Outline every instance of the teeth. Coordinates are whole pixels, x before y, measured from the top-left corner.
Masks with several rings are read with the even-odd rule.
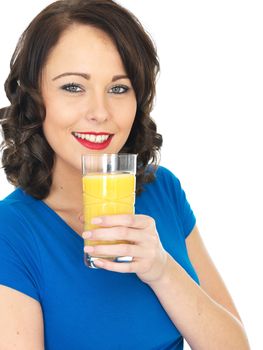
[[[91,142],[98,143],[102,143],[106,141],[109,137],[111,135],[97,135],[97,136],[93,134],[88,134],[74,133],[74,136],[78,138],[84,139]]]
[[[92,142],[95,142],[96,140],[96,136],[94,135],[87,135],[85,136],[89,136],[89,140]],[[87,137],[86,139],[88,139]]]

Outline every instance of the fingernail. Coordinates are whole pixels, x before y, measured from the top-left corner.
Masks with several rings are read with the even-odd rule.
[[[94,247],[90,246],[84,246],[84,252],[89,253],[93,252],[94,251]]]
[[[94,262],[95,265],[99,267],[105,266],[104,265],[104,263],[102,261],[98,260],[95,259]]]
[[[87,239],[91,237],[92,233],[93,232],[88,231],[84,231],[86,232],[83,232],[82,237],[83,239]]]
[[[102,223],[102,219],[98,217],[94,218],[91,219],[91,224],[95,224],[94,225]]]

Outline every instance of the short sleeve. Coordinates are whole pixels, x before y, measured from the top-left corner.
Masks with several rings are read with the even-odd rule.
[[[196,223],[196,218],[190,205],[187,199],[186,194],[181,185],[181,183],[177,177],[173,173],[167,169],[162,167],[162,172],[164,177],[165,177],[164,181],[166,186],[166,189],[169,194],[170,195],[175,206],[178,214],[178,216],[181,222],[185,238],[187,238],[193,229]]]
[[[12,212],[5,213],[0,206],[0,284],[7,286],[23,293],[39,301],[40,301],[40,294],[39,292],[40,288],[37,275],[39,275],[33,244],[30,240],[26,230],[23,224],[19,222],[19,218],[14,216]],[[12,215],[12,219],[10,219],[10,215]]]

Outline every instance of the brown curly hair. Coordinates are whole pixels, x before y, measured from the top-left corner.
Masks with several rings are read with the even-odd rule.
[[[45,109],[40,90],[41,74],[51,49],[55,46],[63,32],[70,26],[75,23],[91,25],[104,31],[112,38],[118,50],[129,78],[135,91],[137,103],[137,111],[131,132],[121,152],[138,154],[137,177],[137,195],[143,190],[143,184],[154,180],[154,171],[147,171],[149,163],[153,170],[157,168],[159,153],[162,143],[162,137],[157,131],[155,122],[150,117],[155,95],[156,77],[159,71],[159,64],[155,46],[136,17],[123,7],[111,0],[61,0],[53,3],[44,9],[31,23],[21,36],[11,60],[10,73],[5,83],[5,91],[11,105],[5,108],[0,109],[0,121],[2,126],[4,139],[2,146],[3,151],[2,160],[2,165],[10,183],[21,188],[27,193],[38,199],[43,199],[48,196],[52,182],[52,172],[54,161],[54,153],[43,134],[42,125],[45,118]]]

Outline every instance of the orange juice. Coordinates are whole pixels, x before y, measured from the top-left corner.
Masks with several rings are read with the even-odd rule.
[[[84,209],[84,229],[88,231],[99,227],[91,224],[91,219],[97,216],[120,214],[134,214],[135,192],[135,175],[130,173],[106,173],[104,174],[92,174],[83,176],[83,187]],[[127,242],[125,241],[105,241],[85,240],[85,244],[91,245],[108,244],[117,244]]]

